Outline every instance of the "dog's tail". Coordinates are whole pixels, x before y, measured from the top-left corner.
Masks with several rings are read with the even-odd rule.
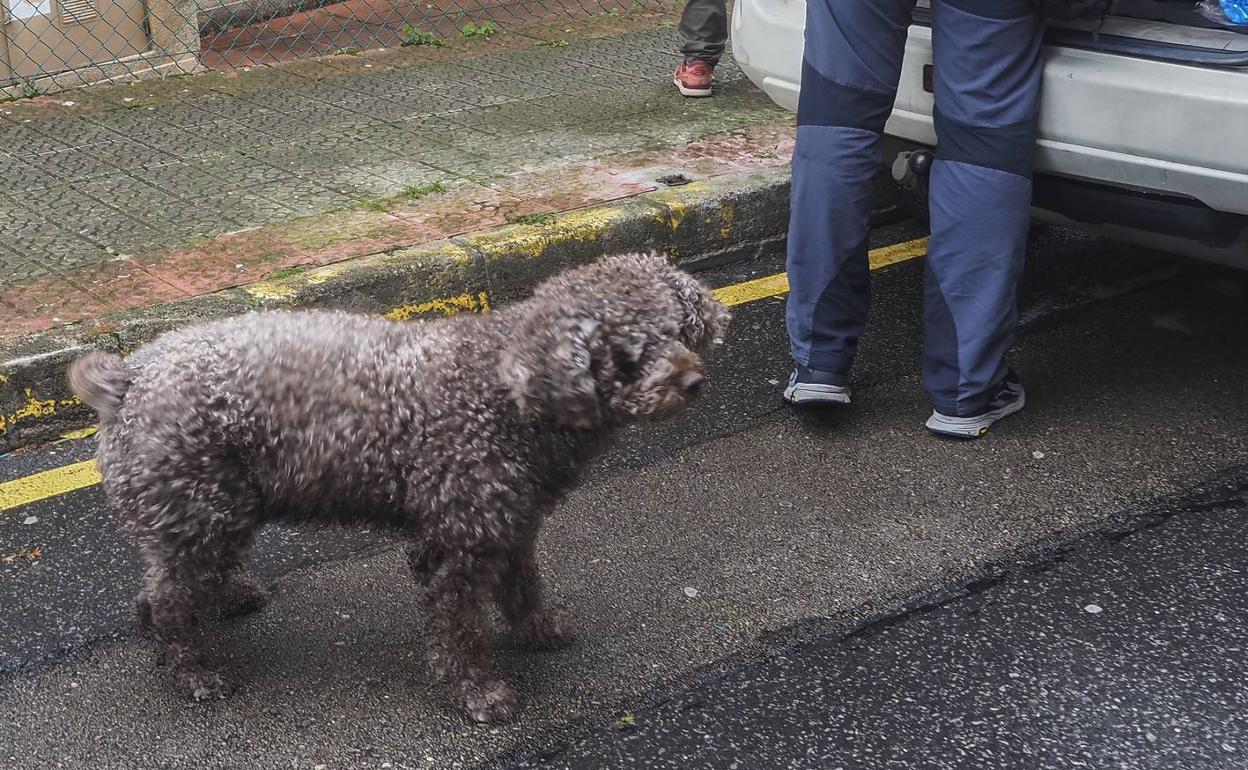
[[[102,421],[108,421],[119,410],[130,385],[130,372],[121,355],[94,351],[75,361],[69,369],[69,381],[72,391],[85,403],[97,411]]]

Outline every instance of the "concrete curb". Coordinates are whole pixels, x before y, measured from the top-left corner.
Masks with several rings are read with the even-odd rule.
[[[682,268],[698,270],[772,254],[783,247],[788,224],[789,173],[787,168],[698,181],[611,204],[559,214],[542,224],[515,225],[364,257],[193,298],[112,315],[37,334],[0,347],[0,452],[53,439],[66,431],[91,424],[95,415],[72,395],[65,380],[68,364],[90,349],[128,352],[166,331],[190,323],[258,309],[301,308],[336,308],[379,313],[401,320],[427,315],[482,310],[526,296],[536,284],[553,273],[608,253],[653,250],[667,251]]]

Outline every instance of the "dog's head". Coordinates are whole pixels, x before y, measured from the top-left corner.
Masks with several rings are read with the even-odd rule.
[[[512,341],[501,356],[500,373],[522,411],[540,414],[566,426],[585,429],[670,416],[700,395],[705,379],[700,355],[723,333],[731,316],[702,285],[658,255],[626,255],[606,258],[591,265],[566,272],[541,285],[530,300],[513,309]]]

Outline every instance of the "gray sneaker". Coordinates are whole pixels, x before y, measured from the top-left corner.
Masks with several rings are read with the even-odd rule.
[[[784,399],[791,404],[802,406],[846,405],[850,403],[850,393],[848,387],[843,384],[844,380],[843,376],[832,373],[815,370],[796,364],[784,392]]]
[[[927,421],[926,426],[929,431],[938,435],[964,439],[974,439],[986,434],[991,426],[996,422],[1023,409],[1025,405],[1025,392],[1022,384],[1013,371],[1009,371],[993,398],[986,407],[977,414],[968,416],[950,416],[934,411]]]

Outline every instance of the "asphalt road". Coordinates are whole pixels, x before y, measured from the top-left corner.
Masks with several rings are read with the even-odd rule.
[[[1248,467],[1242,467],[1205,490],[1161,501],[1135,518],[1127,530],[1082,541],[1061,558],[1020,565],[1001,579],[981,582],[959,595],[845,635],[824,636],[692,686],[655,708],[619,715],[614,725],[570,746],[550,748],[516,767],[572,770],[645,768],[651,770],[902,768],[909,770],[1117,768],[1172,770],[1240,770],[1248,765],[1248,672],[1244,645],[1248,634]]]
[[[1038,238],[1021,299],[1025,321],[1014,363],[1028,385],[1029,407],[979,443],[936,441],[920,429],[928,411],[917,378],[921,262],[904,263],[876,273],[873,313],[849,411],[797,415],[777,402],[787,365],[779,299],[739,306],[729,339],[712,361],[709,395],[682,421],[629,433],[548,525],[542,548],[553,594],[579,616],[580,642],[565,652],[543,656],[517,650],[500,630],[498,661],[523,698],[517,721],[488,729],[467,725],[432,693],[421,664],[421,625],[402,559],[390,544],[368,533],[271,531],[256,551],[257,568],[274,582],[274,601],[263,612],[214,627],[213,652],[242,690],[226,702],[194,707],[176,696],[130,628],[129,607],[139,569],[94,487],[0,514],[0,557],[39,546],[42,556],[0,562],[0,767],[439,768],[589,760],[617,755],[618,728],[637,722],[635,757],[641,763],[674,702],[747,671],[765,681],[787,654],[807,663],[792,670],[837,690],[817,668],[833,666],[846,634],[972,584],[1050,557],[1055,549],[1075,542],[1074,555],[1094,546],[1089,533],[1133,527],[1139,517],[1248,461],[1248,276],[1047,230]],[[891,660],[890,687],[967,689],[966,699],[944,698],[954,720],[973,689],[950,668],[930,673],[900,669],[901,642],[874,632],[853,638],[873,667]],[[88,456],[89,440],[0,459],[0,481]],[[718,286],[777,272],[783,265],[776,259],[707,275]],[[997,587],[1015,617],[1030,617],[1028,591],[1009,591],[1009,579]],[[966,634],[957,655],[979,654],[972,635],[993,630],[950,623],[939,634]],[[1200,558],[1200,526],[1166,540]],[[854,696],[882,719],[890,705],[866,685]],[[916,234],[904,224],[876,232],[877,245],[906,240]],[[861,753],[844,767],[924,767],[876,761]],[[1178,575],[1181,559],[1157,567],[1157,576]],[[1091,727],[1083,751],[1105,751]],[[792,694],[775,682],[769,693],[779,703]],[[904,630],[931,612],[885,626]],[[837,733],[829,728],[820,744],[836,749]],[[1233,552],[1210,545],[1208,553],[1229,560]],[[1133,597],[1126,584],[1103,594]],[[897,711],[895,724],[923,717]],[[1182,640],[1182,627],[1156,630]],[[662,732],[682,741],[680,724]],[[1070,666],[1070,677],[1096,673]]]

